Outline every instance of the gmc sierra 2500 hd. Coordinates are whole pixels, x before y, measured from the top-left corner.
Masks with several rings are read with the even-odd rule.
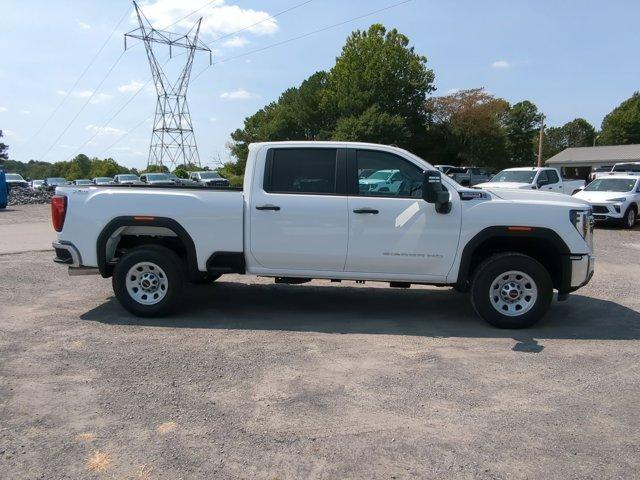
[[[555,288],[561,300],[591,280],[594,264],[592,245],[593,217],[588,203],[562,194],[517,190],[475,190],[462,187],[417,156],[398,148],[373,144],[332,142],[278,142],[250,144],[243,189],[188,187],[124,186],[58,187],[52,202],[52,220],[59,239],[54,243],[56,262],[69,264],[69,274],[99,273],[106,278],[111,277],[115,296],[126,309],[139,316],[160,316],[175,308],[189,282],[213,281],[223,274],[238,273],[272,277],[283,283],[302,283],[310,279],[389,281],[391,286],[406,287],[413,283],[451,286],[470,295],[476,312],[493,325],[506,328],[521,328],[534,324],[549,309]],[[395,171],[385,184],[368,182],[359,172]]]

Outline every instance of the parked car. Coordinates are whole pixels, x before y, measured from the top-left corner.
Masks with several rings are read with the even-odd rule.
[[[48,190],[54,190],[56,187],[61,186],[68,185],[69,181],[65,178],[61,177],[47,177],[44,181],[43,188],[47,189]]]
[[[433,167],[445,174],[447,174],[449,171],[450,170],[458,167],[456,167],[452,165],[436,165]]]
[[[44,186],[44,180],[40,179],[36,179],[38,180],[32,180],[30,184],[31,189],[35,190],[42,189]]]
[[[600,174],[607,173],[611,171],[613,167],[613,165],[605,165],[607,166],[592,167],[591,170],[589,177],[589,181],[591,181],[595,179]]]
[[[8,201],[8,194],[7,190],[5,174],[4,170],[0,169],[0,209],[5,209],[7,205]]]
[[[96,177],[92,179],[92,182],[96,185],[109,185],[113,184],[113,178],[109,177]]]
[[[476,167],[451,167],[444,173],[462,186],[472,186],[489,181],[493,177],[487,170]]]
[[[640,175],[617,174],[609,176],[597,178],[588,185],[581,191],[573,196],[587,201],[592,205],[594,220],[599,221],[614,222],[628,228],[633,228],[637,220],[640,209]]]
[[[12,173],[7,173],[5,174],[7,190],[8,191],[15,188],[29,188],[29,184],[20,174]]]
[[[528,189],[549,191],[571,195],[583,188],[585,184],[585,180],[567,180],[562,178],[558,170],[554,168],[538,167],[523,167],[521,168],[512,168],[503,170],[496,175],[488,182],[475,185],[476,188],[487,189]]]
[[[172,173],[173,174],[169,174],[169,175],[172,181],[173,180],[176,185],[181,186],[196,186],[200,185],[199,183],[193,180],[189,179],[181,178],[176,175]]]
[[[137,175],[131,174],[118,174],[113,177],[112,183],[116,185],[144,185],[144,184]]]
[[[533,325],[550,308],[555,288],[561,301],[590,280],[594,271],[591,206],[575,197],[520,190],[476,190],[462,187],[420,158],[397,147],[361,143],[329,142],[271,142],[249,145],[244,190],[230,189],[167,190],[145,186],[115,190],[107,197],[96,189],[78,190],[60,187],[52,200],[52,222],[57,233],[54,261],[70,265],[70,273],[98,273],[112,280],[115,296],[125,308],[136,315],[155,318],[182,304],[190,281],[212,281],[225,273],[236,273],[272,277],[279,283],[303,283],[313,278],[389,282],[391,286],[407,288],[413,283],[454,286],[459,291],[470,291],[473,306],[480,316],[498,327],[518,328]],[[401,172],[406,177],[419,180],[421,188],[359,192],[358,170],[366,168]]]
[[[200,171],[198,172],[191,172],[189,178],[199,184],[207,186],[226,187],[230,185],[228,180],[223,177],[218,173],[213,171]]]
[[[176,184],[170,177],[170,175],[166,173],[150,173],[141,175],[140,180],[145,183],[149,185],[164,186],[175,186]]]
[[[625,162],[621,163],[616,163],[609,171],[605,171],[599,172],[595,174],[595,178],[605,177],[622,173],[631,173],[640,174],[640,162]]]
[[[73,181],[72,180],[72,185],[77,186],[91,186],[95,184],[89,179],[77,179]]]

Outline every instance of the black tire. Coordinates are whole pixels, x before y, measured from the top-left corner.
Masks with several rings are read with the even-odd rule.
[[[637,220],[637,212],[634,207],[635,206],[630,206],[627,210],[622,220],[621,225],[625,228],[629,229],[633,229]]]
[[[112,286],[116,297],[122,306],[134,315],[142,317],[160,317],[169,314],[182,296],[185,284],[186,275],[184,262],[175,252],[165,247],[156,245],[149,245],[136,248],[125,254],[118,262],[115,267],[112,279]],[[166,277],[166,291],[163,298],[157,303],[150,305],[141,304],[129,293],[126,283],[128,274],[131,268],[142,262],[150,262],[161,269]]]
[[[202,284],[204,285],[213,283],[221,277],[221,274],[216,274],[204,273],[198,278],[190,281],[190,283],[197,284]]]
[[[508,252],[495,255],[487,259],[476,269],[471,288],[471,298],[473,306],[478,315],[492,325],[501,328],[517,329],[530,327],[539,321],[549,309],[553,295],[553,286],[551,278],[545,267],[536,260],[526,255],[513,252]],[[493,299],[500,298],[495,296],[491,297],[492,284],[501,275],[511,271],[523,272],[533,281],[537,290],[537,296],[534,301],[523,314],[516,314],[512,316],[502,313],[494,305]]]

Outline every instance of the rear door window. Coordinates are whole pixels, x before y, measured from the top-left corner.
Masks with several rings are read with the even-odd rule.
[[[264,191],[271,193],[312,194],[336,194],[337,148],[281,148],[270,150],[265,169]]]

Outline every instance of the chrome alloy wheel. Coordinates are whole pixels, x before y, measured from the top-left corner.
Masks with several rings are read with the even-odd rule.
[[[524,314],[531,310],[537,301],[538,295],[538,291],[537,286],[530,276],[520,271],[508,271],[495,278],[491,284],[489,295],[492,306],[500,313],[507,316],[519,316]]]
[[[146,305],[154,305],[160,302],[166,296],[168,287],[168,281],[165,272],[157,265],[151,262],[139,262],[129,269],[126,278],[126,289],[132,299],[141,304]]]
[[[631,209],[630,209],[627,215],[627,225],[629,228],[633,228],[636,222],[636,215],[635,210]]]

